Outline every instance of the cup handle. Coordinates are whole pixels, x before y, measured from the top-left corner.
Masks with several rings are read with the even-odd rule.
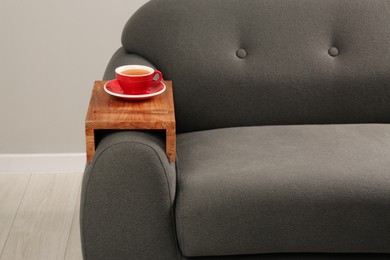
[[[158,79],[157,79],[153,81],[153,85],[155,85],[159,83],[163,78],[162,74],[159,70],[155,70],[154,72],[153,79],[157,73],[159,75]]]

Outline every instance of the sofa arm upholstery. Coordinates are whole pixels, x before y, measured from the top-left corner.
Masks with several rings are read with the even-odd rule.
[[[115,68],[116,68],[123,65],[143,65],[151,67],[155,69],[156,69],[154,65],[149,61],[141,56],[134,54],[129,53],[122,47],[121,46],[114,54],[110,60],[105,71],[103,78],[104,80],[108,80],[116,78],[115,73]]]
[[[164,140],[158,132],[134,131],[117,131],[106,134],[99,143],[92,163],[87,165],[82,184],[81,211],[80,215],[81,235],[84,259],[126,259],[130,256],[134,259],[178,259],[179,255],[177,247],[173,209],[176,179],[175,163],[170,164],[165,153]]]

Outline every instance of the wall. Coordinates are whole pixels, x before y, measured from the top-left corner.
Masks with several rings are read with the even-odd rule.
[[[148,0],[118,0],[114,1],[72,0],[0,0],[0,80],[0,154],[53,153],[79,153],[85,151],[84,130],[84,121],[92,85],[95,79],[101,79],[106,65],[112,55],[120,45],[121,33],[127,19]]]

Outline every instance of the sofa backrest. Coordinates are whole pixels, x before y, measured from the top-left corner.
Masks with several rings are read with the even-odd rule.
[[[390,1],[386,0],[152,0],[136,12],[127,23],[123,31],[122,43],[127,52],[143,56],[163,72],[164,78],[173,80],[178,133],[183,132],[226,127],[257,125],[295,124],[358,123],[390,123]]]

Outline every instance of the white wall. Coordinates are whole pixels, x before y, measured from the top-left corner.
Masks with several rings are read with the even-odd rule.
[[[127,19],[148,0],[117,0],[113,1],[75,0],[0,0],[0,148],[0,154],[24,153],[77,153],[85,151],[84,122],[93,81],[102,77],[105,67],[111,56],[120,45],[121,33]]]

